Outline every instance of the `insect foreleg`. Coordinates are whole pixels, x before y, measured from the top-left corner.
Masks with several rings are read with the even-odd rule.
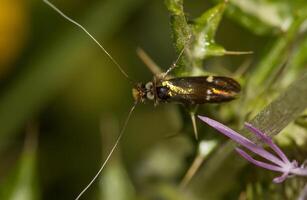
[[[195,113],[194,112],[190,112],[191,122],[192,120],[193,130],[195,135],[195,139],[198,140],[198,131],[196,123]]]

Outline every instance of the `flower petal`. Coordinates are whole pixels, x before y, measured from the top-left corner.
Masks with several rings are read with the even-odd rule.
[[[228,127],[214,120],[207,117],[202,116],[198,116],[200,119],[223,134],[236,142],[241,145],[258,155],[276,164],[276,165],[283,166],[285,165],[282,161],[274,155],[269,152],[258,146],[254,143],[240,134],[236,132]]]
[[[244,158],[253,164],[259,167],[274,171],[283,172],[284,172],[283,168],[267,163],[265,163],[261,161],[256,160],[246,153],[246,152],[239,148],[235,148],[236,151]]]
[[[281,183],[282,182],[288,177],[289,173],[290,172],[286,172],[284,173],[280,176],[273,179],[273,182],[276,183]]]
[[[245,123],[245,127],[251,131],[257,136],[264,142],[269,145],[283,161],[288,164],[290,163],[289,159],[287,157],[279,147],[275,144],[271,138],[261,131],[253,126],[253,125],[249,123]]]

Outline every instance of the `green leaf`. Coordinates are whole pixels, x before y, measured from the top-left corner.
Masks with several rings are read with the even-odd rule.
[[[135,192],[133,186],[125,169],[123,164],[116,158],[112,158],[112,160],[109,164],[109,165],[104,172],[103,176],[100,180],[100,188],[102,192],[102,198],[100,199],[107,199],[128,200],[132,199],[131,200],[135,199]]]
[[[299,12],[306,13],[307,8],[305,0],[295,0],[291,1],[283,0],[274,1],[266,0],[251,0],[247,1],[243,0],[229,0],[229,4],[225,13],[228,16],[233,19],[252,32],[259,35],[269,35],[276,34],[282,32],[286,32],[289,28],[291,23],[295,17]],[[219,2],[222,0],[214,0],[214,2]]]
[[[185,48],[185,51],[183,56],[179,63],[180,67],[176,74],[179,75],[195,75],[195,68],[201,68],[203,59],[209,56],[221,56],[225,54],[226,50],[221,46],[215,43],[214,37],[221,20],[224,11],[226,6],[225,2],[219,4],[205,12],[201,16],[196,19],[192,25],[188,25],[183,8],[183,0],[166,0],[165,3],[171,16],[170,20],[172,28],[174,45],[178,54],[180,52]]]
[[[272,85],[278,76],[280,78],[280,72],[284,67],[285,63],[287,63],[289,59],[289,52],[291,46],[294,42],[300,30],[301,26],[305,20],[305,16],[298,16],[293,22],[287,32],[283,34],[274,42],[272,46],[263,57],[256,66],[250,77],[248,81],[244,105],[244,112],[243,116],[248,113],[253,116],[261,109],[274,97],[275,93],[279,89],[284,89],[281,84],[276,86],[272,92]]]
[[[189,38],[191,38],[192,34],[191,28],[190,27],[187,22],[183,8],[183,0],[165,0],[165,4],[170,14],[170,20],[173,39],[174,45],[178,55],[189,42]],[[189,53],[184,53],[184,54],[180,60],[179,64],[180,68],[178,74],[182,73],[185,71],[191,71],[191,67],[195,65],[193,61],[189,55]],[[189,52],[189,48],[187,48],[186,52]]]
[[[122,160],[121,152],[119,148],[114,153],[103,171],[102,175],[99,180],[99,186],[101,199],[131,200],[136,199],[135,189],[132,183]],[[119,127],[117,121],[111,116],[108,116],[101,118],[101,122],[100,129],[102,137],[102,147],[109,147],[104,150],[103,157],[103,161],[107,157],[112,146],[117,138],[113,136],[117,135]]]
[[[297,78],[303,71],[303,70],[307,69],[307,37],[303,38],[301,39],[303,40],[298,41],[297,44],[298,46],[292,54],[292,56],[288,63],[284,74],[280,83],[282,87],[286,87],[287,86]]]
[[[215,35],[223,15],[226,6],[226,2],[223,2],[203,13],[200,17],[196,19],[194,25],[193,24],[194,36],[194,40],[192,53],[194,58],[197,59],[203,59],[209,56],[219,56],[224,55],[225,51],[225,49],[221,46],[216,44],[215,41]]]
[[[267,54],[260,62],[256,68],[254,75],[250,81],[253,86],[255,86],[265,84],[266,81],[270,79],[270,76],[272,76],[273,71],[281,66],[285,61],[285,57],[287,56],[288,50],[290,46],[293,42],[299,32],[300,28],[302,24],[306,19],[306,16],[298,16],[292,23],[290,26],[288,31],[280,36],[279,39],[275,42],[270,50]]]
[[[28,138],[27,138],[24,149],[20,158],[19,163],[16,168],[12,171],[8,180],[3,185],[2,190],[0,196],[1,199],[12,200],[34,200],[38,199],[37,180],[36,181],[37,176],[36,174],[37,166],[36,167],[37,160],[37,130],[29,130]]]
[[[173,32],[173,38],[175,45],[177,51],[180,52],[184,47],[187,41],[187,38],[191,35],[189,26],[186,19],[183,8],[183,0],[166,0],[165,3],[167,8],[170,13],[170,19]]]
[[[292,8],[290,1],[280,1],[258,0],[252,0],[248,1],[242,0],[230,0],[228,8],[226,14],[254,33],[259,35],[272,34],[287,31],[289,27],[289,25],[293,19],[293,13],[298,9]]]

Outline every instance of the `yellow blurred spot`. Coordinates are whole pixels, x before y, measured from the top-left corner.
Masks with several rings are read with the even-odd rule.
[[[12,64],[18,55],[24,43],[26,34],[27,25],[28,25],[26,4],[24,0],[1,0],[0,13],[0,72],[0,78],[11,68]]]

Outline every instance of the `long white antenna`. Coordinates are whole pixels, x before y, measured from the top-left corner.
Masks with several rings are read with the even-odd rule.
[[[75,199],[75,200],[79,200],[82,195],[87,191],[89,187],[93,184],[100,174],[105,167],[112,155],[119,143],[119,142],[121,139],[126,128],[128,122],[131,116],[131,115],[135,108],[137,104],[137,102],[136,101],[130,110],[122,128],[119,135],[116,140],[116,141],[110,151],[107,157],[103,163],[99,170],[96,174],[88,184],[80,193]]]
[[[72,19],[65,14],[53,4],[47,0],[43,0],[43,2],[47,4],[49,6],[59,14],[63,17],[70,22],[74,24],[82,30],[98,45],[103,51],[111,60],[118,68],[121,72],[129,81],[133,82],[128,75],[119,64],[103,46],[87,31],[83,26]]]
[[[110,151],[105,160],[98,171],[92,179],[88,184],[80,193],[76,198],[75,200],[79,200],[80,198],[88,189],[95,181],[101,173],[110,159],[112,155],[119,143],[122,137],[127,126],[129,120],[137,104],[137,102],[135,102],[133,106],[132,106],[124,123],[121,130],[119,135],[116,140],[116,141]],[[128,75],[123,69],[110,54],[83,26],[72,19],[65,14],[53,4],[47,0],[43,0],[44,4],[45,3],[53,9],[63,17],[70,22],[74,24],[82,30],[96,43],[118,68],[121,72],[129,81],[133,82]]]

